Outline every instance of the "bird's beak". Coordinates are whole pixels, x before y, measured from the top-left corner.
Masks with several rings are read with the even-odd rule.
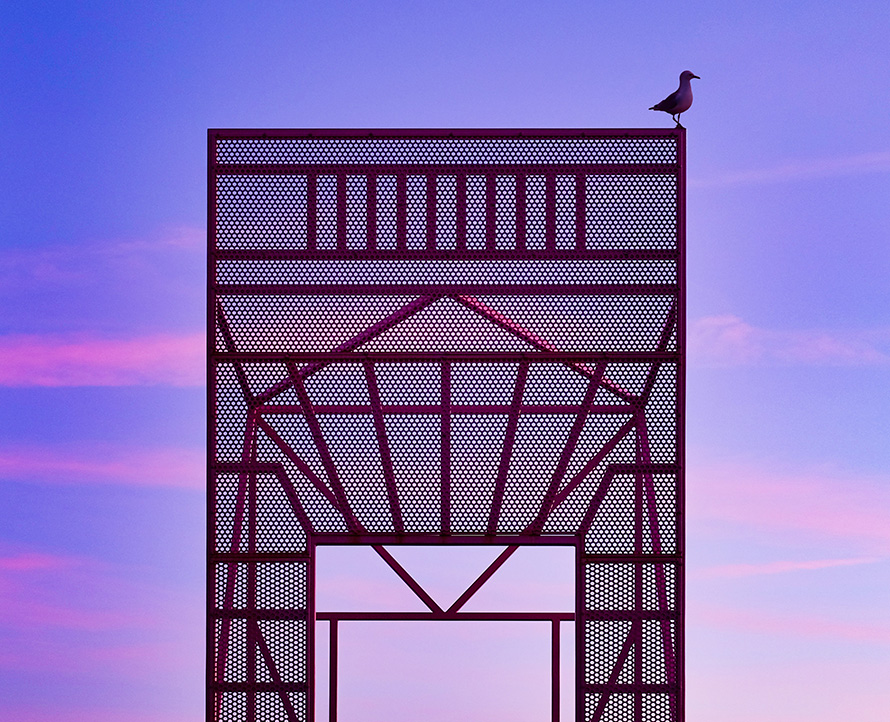
[[[700,76],[694,75],[693,73],[692,77],[697,79],[701,79]]]

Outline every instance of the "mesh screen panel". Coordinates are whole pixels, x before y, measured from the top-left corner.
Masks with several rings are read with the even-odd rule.
[[[576,540],[579,586],[575,613],[578,720],[683,720],[682,609],[682,498],[684,132],[676,131],[211,131],[209,139],[209,480],[208,719],[259,722],[312,720],[314,712],[314,542],[327,537],[373,543],[417,542],[458,543],[463,536],[534,544],[558,535]]]

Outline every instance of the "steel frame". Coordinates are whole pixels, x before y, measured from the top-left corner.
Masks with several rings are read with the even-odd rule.
[[[552,720],[558,720],[558,632],[561,621],[575,621],[577,721],[683,721],[683,495],[685,131],[673,130],[209,130],[208,231],[208,574],[207,719],[217,721],[313,720],[315,620],[331,624],[331,719],[336,719],[337,624],[348,619],[533,619],[552,624]],[[520,544],[570,544],[576,548],[576,606],[573,614],[468,613],[459,610],[488,578],[483,574],[450,609],[441,609],[386,550],[387,544],[506,544],[501,562]],[[315,547],[327,543],[371,545],[429,608],[429,613],[315,613],[314,600]]]

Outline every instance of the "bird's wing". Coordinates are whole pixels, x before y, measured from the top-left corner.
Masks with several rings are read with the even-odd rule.
[[[676,91],[650,109],[670,112],[677,104],[677,99],[678,91]]]

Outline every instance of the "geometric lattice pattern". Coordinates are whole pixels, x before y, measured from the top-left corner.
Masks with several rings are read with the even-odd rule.
[[[576,717],[587,722],[683,722],[683,363],[684,131],[677,129],[565,131],[209,131],[209,402],[208,719],[220,722],[308,721],[314,718],[314,546],[331,541],[373,544],[494,542],[529,545],[562,538],[577,546],[576,657]]]

